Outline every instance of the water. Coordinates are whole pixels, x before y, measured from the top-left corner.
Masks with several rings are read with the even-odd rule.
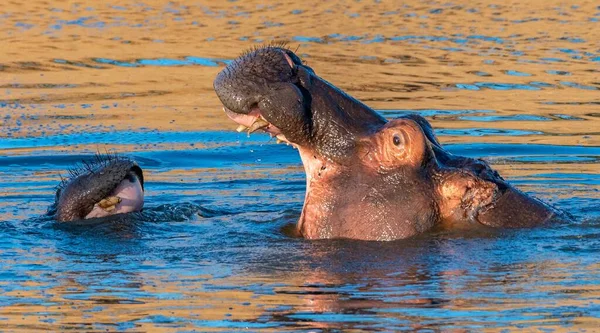
[[[598,254],[600,247],[600,80],[600,8],[592,2],[569,4],[557,1],[452,3],[440,2],[395,4],[372,1],[342,3],[289,1],[266,5],[251,1],[181,4],[171,2],[85,1],[74,3],[32,1],[2,5],[0,13],[0,163],[0,331],[80,330],[145,332],[234,331],[334,331],[338,330],[415,331],[595,331],[600,324],[600,288]],[[488,159],[500,173],[520,188],[571,213],[576,218],[571,223],[530,230],[501,231],[492,235],[435,235],[389,243],[345,241],[307,241],[286,236],[285,230],[298,219],[304,195],[304,174],[296,151],[259,134],[250,137],[232,131],[236,126],[224,117],[212,88],[213,76],[244,49],[272,40],[286,40],[317,73],[391,118],[416,111],[430,119],[442,143],[453,153]],[[97,224],[57,225],[44,216],[62,172],[81,160],[106,149],[134,157],[146,171],[146,210],[134,216]]]

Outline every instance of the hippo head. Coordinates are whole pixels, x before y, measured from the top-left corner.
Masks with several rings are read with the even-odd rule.
[[[459,228],[477,225],[516,227],[538,225],[555,214],[551,208],[511,187],[485,161],[452,155],[445,151],[437,140],[429,123],[422,117],[415,114],[390,121],[318,76],[291,51],[281,47],[267,46],[244,54],[226,67],[215,79],[214,88],[224,106],[225,114],[240,125],[239,130],[263,130],[298,149],[306,172],[307,184],[304,206],[297,226],[300,234],[307,238],[347,238],[371,240],[389,240],[405,238],[421,233],[437,225],[445,227]]]
[[[142,209],[144,201],[144,181],[142,169],[133,161],[127,158],[113,155],[97,155],[95,159],[69,171],[69,177],[63,180],[57,189],[55,202],[50,211],[59,222],[65,222],[138,211]]]

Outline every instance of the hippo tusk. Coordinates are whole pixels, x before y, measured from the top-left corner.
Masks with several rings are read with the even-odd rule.
[[[259,118],[257,118],[255,122],[248,128],[248,134],[250,134],[258,130],[266,127],[269,126],[269,122]]]
[[[115,210],[117,204],[121,202],[122,200],[120,197],[116,196],[112,196],[101,200],[97,205],[101,208],[108,212]]]
[[[278,144],[282,142],[283,142],[287,143],[287,139],[286,139],[285,135],[281,134],[278,134],[276,137],[276,143]]]

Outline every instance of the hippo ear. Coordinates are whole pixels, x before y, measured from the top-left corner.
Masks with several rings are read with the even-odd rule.
[[[430,123],[423,117],[417,114],[413,113],[402,116],[402,118],[409,119],[413,121],[418,124],[423,132],[427,138],[433,145],[441,148],[441,145],[437,139],[437,138],[434,133],[434,131]]]

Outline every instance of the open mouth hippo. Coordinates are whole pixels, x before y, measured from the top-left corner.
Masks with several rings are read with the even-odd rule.
[[[246,53],[228,65],[215,79],[214,87],[227,115],[241,126],[237,130],[252,132],[261,129],[298,149],[306,172],[307,184],[304,205],[297,227],[299,233],[308,239],[347,238],[369,240],[391,240],[407,238],[436,227],[452,229],[468,229],[480,225],[511,228],[536,226],[556,218],[558,211],[512,187],[483,160],[452,155],[445,151],[434,135],[431,125],[421,116],[414,114],[389,122],[370,108],[319,77],[291,51],[282,47],[268,46]]]
[[[57,189],[55,202],[49,211],[58,222],[65,222],[93,218],[97,218],[112,215],[140,211],[144,203],[144,181],[142,169],[131,159],[113,155],[97,155],[96,159],[77,168],[69,170],[69,177],[63,180]]]

